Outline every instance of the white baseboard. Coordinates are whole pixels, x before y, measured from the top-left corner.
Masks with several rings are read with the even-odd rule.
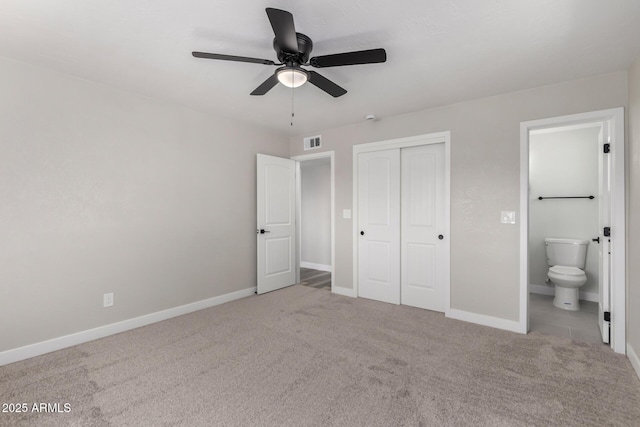
[[[333,293],[344,296],[355,298],[357,297],[355,290],[356,289],[350,289],[334,286],[332,286],[332,293]]]
[[[522,326],[520,322],[484,315],[455,309],[451,309],[446,316],[453,319],[460,320],[481,325],[514,332],[525,334],[527,333],[526,328],[527,330],[526,323]]]
[[[257,288],[253,287],[242,290],[180,306],[106,325],[33,344],[0,352],[0,366],[37,356],[87,342],[119,333],[168,319],[218,305],[238,299],[254,295]]]
[[[546,295],[555,296],[555,286],[549,286],[529,284],[529,292],[532,293]],[[599,302],[599,296],[597,293],[585,292],[579,291],[579,299],[581,300],[595,302]]]
[[[637,354],[628,342],[626,347],[627,351],[627,356],[630,360],[631,364],[635,371],[638,377],[640,378],[640,359]]]
[[[307,268],[322,271],[332,272],[332,269],[331,265],[327,265],[308,262],[302,261],[300,263],[300,267],[303,268]]]

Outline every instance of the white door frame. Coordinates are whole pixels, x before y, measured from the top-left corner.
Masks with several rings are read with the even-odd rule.
[[[446,237],[444,241],[445,261],[447,274],[444,286],[445,301],[444,304],[444,314],[449,317],[450,307],[450,243],[451,239],[450,222],[450,131],[434,133],[404,138],[354,145],[353,148],[353,192],[352,213],[353,223],[353,296],[358,297],[358,240],[356,237],[358,234],[358,190],[359,186],[358,179],[358,166],[359,168],[358,155],[361,153],[391,149],[397,149],[422,145],[444,143],[445,167],[445,218],[444,231]]]
[[[294,156],[290,159],[296,161],[296,242],[298,246],[298,250],[296,253],[296,283],[300,283],[300,272],[301,250],[302,246],[301,241],[301,194],[301,179],[300,162],[323,158],[330,158],[330,180],[331,192],[330,196],[331,212],[330,226],[331,230],[331,292],[334,292],[335,286],[335,229],[335,151],[325,151],[316,153]]]
[[[529,317],[528,313],[529,293],[528,228],[529,190],[529,137],[530,131],[548,128],[569,126],[595,122],[611,122],[611,177],[611,195],[612,209],[611,222],[612,236],[611,277],[611,347],[617,353],[626,354],[626,325],[625,294],[626,290],[625,269],[625,243],[626,239],[625,226],[624,116],[624,108],[610,109],[523,122],[520,125],[520,288],[520,314],[519,323],[525,331],[529,331]]]

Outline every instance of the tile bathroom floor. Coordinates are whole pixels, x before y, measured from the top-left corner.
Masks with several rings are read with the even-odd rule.
[[[553,296],[530,293],[529,298],[529,324],[531,333],[535,331],[545,334],[569,338],[578,341],[594,343],[602,343],[600,332],[597,322],[598,308],[598,304],[594,302],[580,300],[580,311],[572,311],[564,310],[554,307],[552,303]]]

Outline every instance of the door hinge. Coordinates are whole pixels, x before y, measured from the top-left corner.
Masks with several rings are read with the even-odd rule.
[[[606,237],[610,237],[611,232],[611,228],[609,227],[604,227],[603,234]]]
[[[605,153],[609,153],[610,151],[610,145],[609,143],[605,143],[603,147],[603,152]]]
[[[602,314],[604,314],[604,321],[610,322],[610,313],[609,311],[606,311]]]

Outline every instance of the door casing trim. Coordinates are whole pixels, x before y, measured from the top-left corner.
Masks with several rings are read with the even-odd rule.
[[[528,194],[529,176],[529,132],[541,129],[585,124],[595,122],[611,121],[611,180],[612,196],[611,225],[612,231],[617,238],[612,239],[611,278],[611,347],[616,353],[625,354],[626,350],[626,257],[625,246],[626,242],[625,219],[625,159],[624,107],[521,122],[520,127],[520,278],[519,322],[524,331],[529,331],[529,317],[528,309],[529,297],[528,286],[529,278],[528,247],[528,220],[529,198]]]
[[[299,248],[296,252],[296,283],[300,283],[301,241],[301,226],[300,222],[301,216],[301,196],[302,192],[301,185],[301,177],[300,162],[323,158],[330,158],[330,166],[331,192],[330,196],[331,222],[330,229],[331,237],[331,292],[336,293],[335,278],[335,185],[335,151],[325,151],[323,152],[314,153],[303,155],[294,156],[290,159],[296,161],[296,242]]]

